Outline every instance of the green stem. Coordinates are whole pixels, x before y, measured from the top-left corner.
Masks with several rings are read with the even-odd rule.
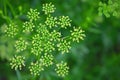
[[[4,2],[4,13],[6,17],[7,15],[6,4],[6,0],[4,0],[3,4]]]
[[[34,75],[33,80],[36,80],[36,76],[35,77]]]
[[[10,20],[10,19],[7,15],[7,3],[6,5],[7,1],[8,0],[4,0],[3,2],[4,10],[3,8],[4,12],[2,14],[1,12],[1,17],[7,21],[9,24]]]
[[[1,13],[1,17],[7,21],[7,23],[10,23],[11,21],[9,17],[4,15],[5,14]]]
[[[16,73],[18,80],[22,80],[21,77],[19,70],[16,70]]]
[[[9,2],[8,0],[7,3],[13,15],[14,18],[15,16],[16,15],[12,6]]]
[[[70,36],[66,36],[66,37],[61,38],[65,40],[70,40]]]

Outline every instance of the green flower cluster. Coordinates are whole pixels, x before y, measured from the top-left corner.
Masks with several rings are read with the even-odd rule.
[[[72,26],[71,24],[72,20],[67,16],[54,17],[51,13],[55,12],[55,8],[53,4],[51,3],[43,4],[43,9],[41,10],[45,12],[45,19],[40,18],[39,14],[41,14],[36,10],[38,9],[30,9],[30,10],[27,14],[27,16],[29,20],[25,22],[24,21],[21,29],[23,30],[19,30],[19,33],[17,33],[17,28],[14,28],[12,27],[16,27],[15,25],[9,26],[13,29],[10,28],[10,30],[7,29],[6,33],[10,35],[14,35],[18,34],[20,36],[16,37],[19,39],[16,41],[15,40],[15,47],[17,51],[17,52],[22,53],[21,55],[26,54],[23,56],[27,55],[27,57],[31,58],[31,55],[35,57],[32,58],[31,64],[29,65],[29,69],[32,75],[33,74],[35,76],[40,75],[41,72],[45,70],[45,68],[47,68],[51,66],[57,66],[56,69],[55,69],[58,75],[59,76],[63,77],[67,75],[69,67],[68,69],[67,63],[62,61],[61,63],[56,64],[57,62],[56,57],[54,53],[58,52],[64,55],[65,53],[69,53],[69,52],[71,48],[71,43],[74,42],[79,42],[84,39],[85,35],[84,36],[84,31],[79,27],[74,29],[70,31],[68,30],[70,34],[66,35],[63,35],[62,31],[64,30],[62,29],[67,29],[67,28]],[[15,58],[11,60],[11,65],[13,69],[14,66],[16,70],[17,69],[19,65],[21,70],[21,65],[25,65],[22,63],[24,62],[24,58],[17,56]],[[11,31],[11,33],[7,33],[7,31],[9,32]],[[28,33],[30,34],[25,34]],[[14,39],[16,40],[16,38]],[[16,58],[18,59],[15,59]]]
[[[35,34],[37,35],[34,35],[32,39],[33,39],[32,42],[31,53],[36,54],[34,55],[38,55],[42,53],[42,51],[43,51],[41,38],[39,34]]]
[[[43,71],[44,71],[44,67],[47,67],[53,65],[53,59],[54,59],[53,55],[45,53],[43,56],[41,56],[40,60],[36,61],[38,62],[33,63],[32,61],[30,67],[29,65],[29,69],[31,73],[31,74],[35,76],[40,75],[40,72]]]
[[[53,65],[53,61],[54,59],[53,55],[45,53],[44,56],[42,56],[40,60],[44,66],[48,67],[49,66]]]
[[[40,23],[37,28],[37,32],[42,35],[46,35],[44,34],[48,33],[48,31],[46,25]]]
[[[25,66],[24,62],[25,58],[26,57],[20,56],[18,56],[14,55],[16,56],[10,60],[11,62],[10,63],[12,70],[14,67],[15,70],[20,69],[21,71],[22,66]]]
[[[19,52],[25,50],[27,48],[28,42],[27,42],[22,38],[18,38],[20,39],[15,42],[15,47],[18,53]]]
[[[63,53],[61,54],[68,53],[71,47],[70,44],[70,42],[66,42],[68,41],[62,39],[60,43],[58,45],[57,43],[58,51],[61,51]]]
[[[48,41],[48,43],[47,41],[45,45],[44,43],[44,51],[45,53],[49,52],[50,53],[54,51],[55,49],[54,44],[52,42]]]
[[[23,28],[24,28],[23,32],[30,32],[34,30],[32,29],[36,26],[30,21],[29,22],[27,21],[23,23]]]
[[[79,41],[84,39],[85,35],[84,32],[80,27],[76,28],[74,26],[74,30],[69,32],[71,32],[71,40],[74,41],[79,42]]]
[[[58,76],[62,77],[66,77],[64,76],[68,75],[68,73],[69,67],[68,67],[66,62],[61,61],[60,63],[56,64],[56,69],[55,70],[58,75]]]
[[[71,19],[67,16],[60,16],[59,19],[59,23],[58,23],[61,27],[66,29],[68,27],[66,26],[71,26],[71,21],[73,20],[69,20]]]
[[[38,9],[30,9],[30,10],[27,15],[27,16],[30,20],[31,21],[35,20],[33,21],[35,21],[40,18],[39,14],[41,14],[36,10]]]
[[[55,7],[52,3],[45,3],[47,4],[43,4],[43,9],[41,10],[45,12],[45,14],[53,13],[54,12],[56,8]]]
[[[18,31],[17,26],[16,24],[12,22],[13,23],[9,24],[9,27],[8,25],[5,31],[5,32],[7,35],[8,36],[13,38],[13,37],[17,35]]]
[[[42,63],[41,65],[38,61],[34,63],[32,62],[30,66],[29,67],[31,74],[35,76],[40,74],[40,72],[44,70]]]
[[[57,18],[55,17],[53,17],[49,15],[46,20],[45,23],[46,25],[50,27],[50,28],[58,26],[57,25]]]
[[[120,15],[120,5],[119,7],[120,1],[118,0],[108,0],[108,3],[99,2],[99,9],[98,7],[99,15],[100,15],[104,14],[106,17],[110,17],[110,15],[112,15],[116,17],[119,17]]]
[[[57,30],[53,30],[50,34],[51,39],[49,40],[52,41],[56,41],[54,42],[59,41],[60,41],[61,33],[56,31]]]

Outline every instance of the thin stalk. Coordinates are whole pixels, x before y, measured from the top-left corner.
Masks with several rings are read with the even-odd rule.
[[[8,6],[9,6],[10,9],[12,13],[14,18],[15,18],[15,14],[16,15],[12,6],[9,2],[10,1],[6,1]]]
[[[6,17],[7,15],[6,4],[6,0],[3,1],[4,7],[4,13]]]
[[[21,79],[21,75],[18,69],[17,71],[16,69],[16,73],[18,80],[23,80]]]

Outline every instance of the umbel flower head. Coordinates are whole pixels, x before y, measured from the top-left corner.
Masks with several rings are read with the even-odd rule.
[[[68,75],[68,73],[69,67],[68,67],[66,62],[61,61],[60,63],[56,64],[56,69],[55,70],[58,75],[58,76],[62,77],[66,77],[64,76]]]
[[[41,54],[43,50],[42,45],[43,47],[41,38],[39,34],[37,34],[33,36],[32,41],[31,53],[35,54],[36,56]]]
[[[42,46],[37,47],[39,46],[33,46],[31,49],[31,53],[32,53],[37,56],[41,54],[43,50]]]
[[[25,66],[24,62],[25,58],[26,57],[20,56],[18,56],[14,55],[16,56],[10,60],[11,62],[10,63],[12,70],[14,67],[15,70],[20,69],[21,71],[22,66]]]
[[[42,35],[46,34],[47,32],[48,34],[48,30],[45,24],[41,24],[41,22],[37,27],[37,31],[36,29],[37,33],[38,33]]]
[[[61,33],[55,30],[53,30],[50,34],[51,39],[49,40],[52,41],[56,41],[54,42],[59,41],[60,41]]]
[[[40,75],[40,72],[44,70],[43,65],[37,61],[38,62],[33,63],[33,61],[29,67],[29,69],[32,75],[37,76],[35,75]]]
[[[45,53],[44,56],[41,57],[40,61],[41,61],[43,65],[47,67],[52,65],[53,63],[54,58],[53,55]]]
[[[58,26],[57,25],[57,17],[53,17],[50,15],[49,15],[46,20],[45,23],[46,25],[50,27],[50,28]]]
[[[31,8],[27,15],[27,16],[30,20],[31,21],[35,20],[33,21],[35,21],[40,18],[39,15],[40,13],[36,10],[38,9],[33,9]]]
[[[59,18],[59,22],[58,23],[61,27],[66,29],[68,26],[71,26],[71,21],[69,17],[67,16],[60,16]]]
[[[80,27],[76,28],[74,27],[73,31],[69,31],[71,32],[71,37],[69,37],[73,40],[71,41],[80,42],[80,40],[83,40],[85,36],[84,32]]]
[[[45,45],[44,43],[44,52],[47,53],[47,52],[50,53],[55,50],[54,44],[52,42],[48,41],[48,43],[47,41]]]
[[[64,55],[65,53],[69,53],[71,47],[71,43],[75,42],[79,42],[81,40],[85,37],[84,32],[80,27],[78,28],[72,28],[74,29],[70,31],[69,29],[67,30],[69,34],[64,35],[63,31],[69,27],[73,25],[71,25],[72,20],[67,16],[54,17],[51,13],[55,12],[55,8],[53,4],[51,3],[46,3],[48,4],[43,4],[42,12],[43,10],[45,15],[46,14],[44,18],[42,16],[41,19],[39,14],[41,14],[36,10],[38,9],[30,9],[30,10],[27,14],[27,16],[29,20],[24,22],[23,23],[22,29],[18,31],[17,27],[14,23],[9,25],[7,29],[6,28],[6,33],[10,36],[14,37],[17,33],[19,35],[13,40],[17,40],[15,42],[15,47],[17,51],[17,55],[18,53],[20,54],[28,57],[31,64],[28,64],[29,66],[30,73],[35,76],[40,76],[38,75],[42,74],[42,71],[51,66],[54,66],[56,61],[56,55],[58,55],[53,53],[59,53]],[[66,62],[61,61],[61,62],[56,64],[56,66],[55,70],[59,77],[65,77],[68,73],[69,67],[68,67]],[[17,68],[21,69],[22,66],[25,66],[24,61],[25,58],[21,56],[15,56],[15,57],[11,59],[11,63],[10,64],[12,68],[19,69]],[[22,36],[22,38],[18,38],[18,40],[15,39],[20,36],[21,36]],[[36,61],[36,62],[33,61],[37,60]],[[25,34],[28,33],[30,34]],[[39,19],[40,17],[40,21]],[[29,45],[28,43],[29,41]]]
[[[47,3],[42,5],[44,6],[42,7],[43,9],[41,10],[45,12],[45,14],[49,14],[54,12],[56,8],[55,7],[52,3]]]
[[[23,38],[18,38],[20,39],[15,42],[15,47],[17,51],[18,52],[22,51],[26,49],[28,44]]]
[[[70,42],[66,42],[68,41],[62,39],[60,43],[58,45],[57,43],[58,51],[61,51],[63,53],[61,54],[68,53],[71,47],[70,44]]]
[[[5,32],[7,35],[8,36],[13,38],[13,37],[17,35],[18,31],[17,26],[15,23],[11,23],[11,25],[10,23],[8,27],[7,25],[7,30],[6,28]]]
[[[23,32],[32,32],[34,27],[36,26],[31,22],[33,21],[27,21],[23,23],[23,28],[24,28]]]

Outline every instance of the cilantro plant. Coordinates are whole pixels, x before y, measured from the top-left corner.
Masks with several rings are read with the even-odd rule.
[[[85,36],[84,31],[79,27],[75,27],[71,25],[72,21],[73,20],[70,20],[69,16],[61,16],[55,17],[51,14],[55,12],[56,7],[51,3],[45,3],[47,4],[43,4],[42,11],[44,12],[44,16],[46,17],[45,21],[40,15],[41,15],[37,9],[33,9],[31,8],[27,14],[27,16],[28,20],[24,22],[23,21],[21,26],[16,25],[20,23],[12,22],[7,26],[7,27],[5,31],[6,35],[14,40],[14,46],[16,50],[15,57],[13,57],[10,61],[11,68],[16,70],[19,69],[21,69],[20,70],[26,66],[28,66],[25,68],[28,68],[30,73],[35,76],[37,76],[41,75],[43,71],[44,71],[51,66],[54,66],[54,71],[56,71],[56,74],[61,77],[65,77],[68,73],[69,72],[69,68],[68,63],[62,60],[59,63],[56,58],[56,54],[61,54],[63,55],[69,52],[72,46],[71,45],[72,42],[80,42],[80,40],[83,40]],[[62,31],[60,30],[64,30],[68,28],[70,27],[74,30],[70,30],[68,35],[63,35]],[[27,63],[27,59],[31,59],[29,64],[25,64]]]

